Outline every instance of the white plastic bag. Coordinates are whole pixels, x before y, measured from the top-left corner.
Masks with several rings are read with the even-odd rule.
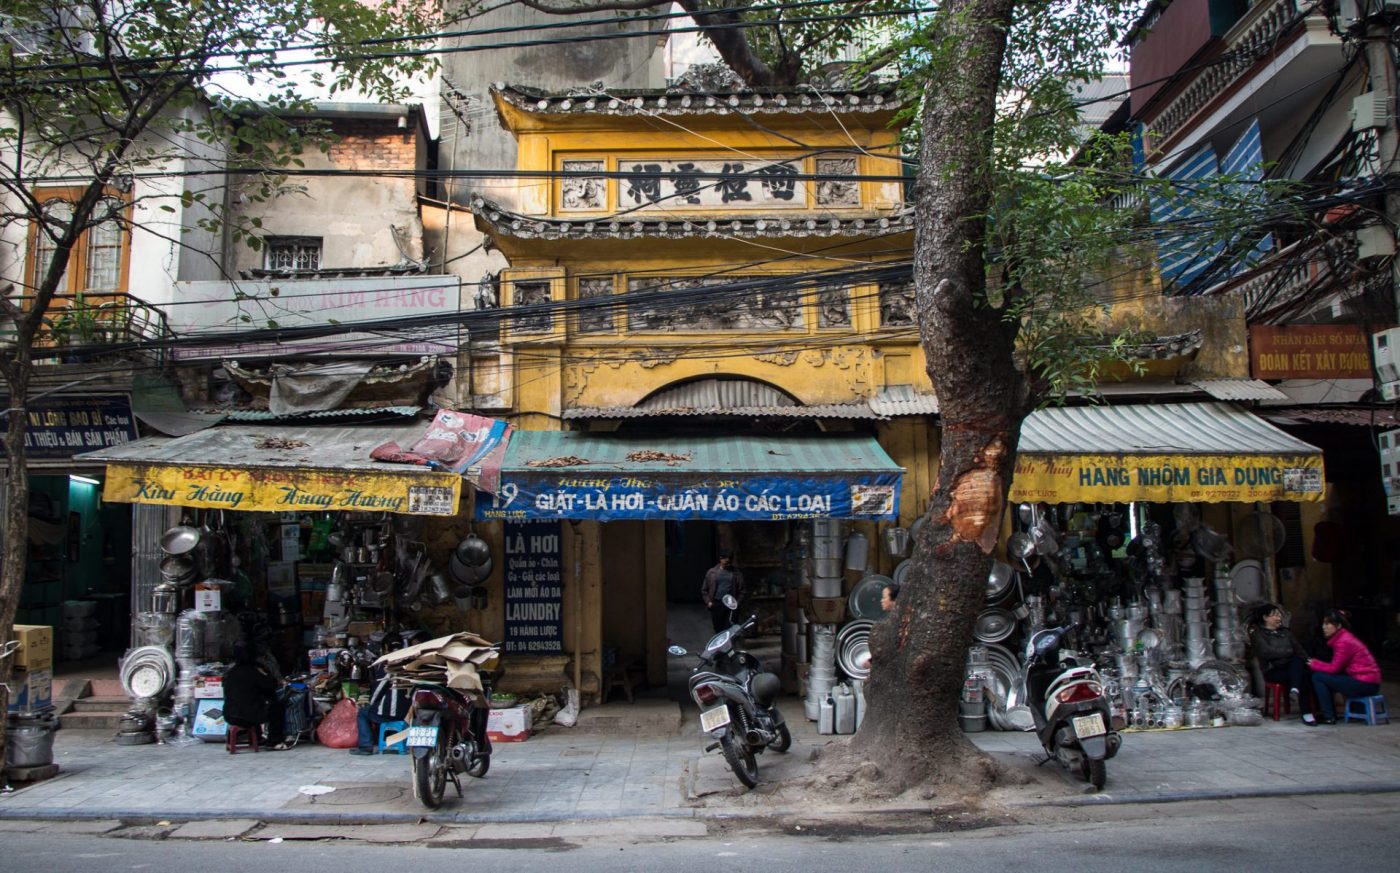
[[[553,723],[567,727],[573,727],[577,722],[580,710],[578,689],[568,686],[564,686],[565,706],[553,717]]]

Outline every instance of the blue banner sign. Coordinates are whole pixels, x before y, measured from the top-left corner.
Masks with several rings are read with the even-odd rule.
[[[570,519],[604,521],[621,520],[688,520],[765,521],[814,518],[893,520],[898,515],[901,473],[848,474],[838,477],[793,477],[771,476],[695,478],[611,475],[594,476],[505,473],[492,501],[478,498],[476,516],[478,520]]]
[[[26,456],[33,459],[65,459],[81,453],[135,441],[139,436],[128,395],[91,395],[83,397],[51,397],[33,401],[27,405],[25,440]],[[0,457],[5,452],[0,445]]]
[[[563,652],[563,619],[561,525],[556,521],[549,522],[505,523],[504,527],[504,554],[505,616],[504,653],[550,654]]]

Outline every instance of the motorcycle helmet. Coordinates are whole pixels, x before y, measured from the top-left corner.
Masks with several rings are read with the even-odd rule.
[[[756,701],[762,705],[767,705],[773,702],[781,691],[781,682],[778,676],[772,673],[764,672],[754,676],[750,685],[751,691]]]

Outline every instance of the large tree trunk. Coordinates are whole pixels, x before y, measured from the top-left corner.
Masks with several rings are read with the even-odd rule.
[[[13,638],[13,627],[26,571],[28,504],[27,464],[24,448],[27,409],[26,399],[32,366],[32,354],[27,341],[17,347],[12,358],[3,361],[3,376],[9,395],[3,440],[6,452],[6,498],[4,508],[4,547],[0,551],[0,644]],[[9,697],[6,687],[12,675],[13,657],[0,659],[0,720],[8,713]],[[5,760],[6,733],[0,729],[0,771]]]
[[[871,636],[873,669],[867,688],[868,711],[853,750],[871,762],[898,761],[896,770],[882,773],[884,783],[896,792],[922,782],[972,784],[986,782],[993,774],[960,731],[956,717],[965,657],[975,617],[980,610],[1013,469],[1020,424],[1027,407],[1027,390],[1014,357],[1016,326],[986,301],[985,224],[991,193],[989,169],[996,94],[1014,0],[956,0],[940,8],[944,40],[965,48],[958,76],[935,77],[925,89],[922,111],[923,136],[916,201],[916,242],[914,273],[921,339],[942,416],[940,468],[926,523],[914,545],[912,570],[899,596],[895,619],[878,622]]]

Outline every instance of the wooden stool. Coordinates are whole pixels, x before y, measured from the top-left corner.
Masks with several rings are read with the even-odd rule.
[[[1272,711],[1272,719],[1279,722],[1281,713],[1291,713],[1291,703],[1287,691],[1282,683],[1266,683],[1264,699],[1266,713]]]
[[[234,754],[241,738],[255,754],[259,751],[259,729],[255,727],[250,728],[227,723],[226,748],[229,754]]]
[[[620,660],[608,671],[603,688],[603,698],[605,702],[613,690],[621,688],[629,703],[634,703],[633,685],[644,681],[637,674],[642,671],[642,665],[636,661],[630,661],[624,662]]]

